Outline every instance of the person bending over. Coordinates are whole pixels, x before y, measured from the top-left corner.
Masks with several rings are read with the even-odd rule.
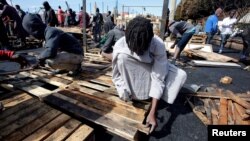
[[[191,24],[187,22],[183,21],[179,22],[171,21],[169,23],[168,30],[170,34],[171,32],[174,36],[178,37],[177,38],[174,43],[174,44],[170,47],[173,48],[176,46],[174,55],[172,59],[173,59],[173,63],[175,64],[175,60],[178,59],[179,59],[181,53],[191,38],[195,32],[195,27]]]
[[[39,16],[35,14],[28,14],[24,16],[24,17],[22,25],[27,32],[28,33],[38,39],[44,39],[45,41],[45,51],[44,51],[39,55],[38,59],[40,60],[40,64],[42,65],[47,64],[54,69],[71,71],[70,72],[71,75],[77,75],[80,71],[81,73],[81,64],[83,60],[83,50],[78,40],[71,35],[60,30],[54,27],[51,27],[44,24]]]
[[[146,122],[147,126],[150,126],[150,133],[154,130],[157,125],[155,113],[156,113],[158,101],[162,99],[168,103],[172,104],[175,100],[178,93],[180,89],[183,85],[187,77],[186,73],[182,70],[168,63],[165,47],[163,41],[158,36],[154,36],[153,31],[152,25],[148,19],[141,17],[136,17],[129,22],[127,28],[125,32],[125,37],[123,37],[117,41],[113,49],[113,53],[112,68],[113,66],[112,80],[115,85],[117,91],[119,96],[122,100],[127,101],[134,99],[139,100],[144,100],[152,98],[152,103],[150,111],[147,117]]]
[[[117,26],[116,27],[108,32],[106,41],[105,42],[103,46],[101,47],[102,51],[101,55],[109,59],[110,60],[112,60],[113,45],[122,37],[125,35],[124,31],[122,30]]]

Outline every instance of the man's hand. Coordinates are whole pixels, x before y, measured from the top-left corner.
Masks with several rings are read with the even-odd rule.
[[[14,59],[12,60],[20,64],[22,69],[28,67],[30,65],[28,61],[25,56],[26,55],[20,54],[16,54],[14,55],[10,58]]]
[[[152,133],[157,126],[156,117],[155,119],[155,114],[148,113],[150,114],[147,116],[146,123],[146,127],[150,127],[150,133]]]

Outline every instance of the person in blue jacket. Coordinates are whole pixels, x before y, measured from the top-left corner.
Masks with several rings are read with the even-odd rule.
[[[218,27],[218,19],[221,15],[223,11],[221,8],[218,8],[215,12],[215,14],[209,16],[205,24],[205,31],[207,35],[207,37],[206,44],[210,44],[211,40],[216,33],[217,33]]]
[[[56,69],[59,71],[64,70],[69,71],[69,73],[73,75],[77,75],[81,70],[81,64],[83,60],[83,49],[77,39],[71,35],[60,30],[54,27],[47,26],[47,25],[43,23],[40,17],[36,14],[26,14],[23,19],[22,25],[27,32],[28,33],[38,39],[44,39],[45,41],[45,50],[40,54],[38,58],[40,62],[41,65],[44,65],[45,63],[51,67],[51,68]]]

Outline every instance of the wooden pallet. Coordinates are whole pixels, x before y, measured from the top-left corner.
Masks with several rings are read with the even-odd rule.
[[[205,35],[193,35],[189,42],[189,43],[198,44],[205,44],[206,42],[206,40],[207,36]]]
[[[111,79],[111,72],[110,63],[102,59],[97,55],[88,54],[85,59],[85,63],[84,72],[80,75],[74,78],[66,76],[66,74],[54,75],[49,70],[39,69],[26,72],[22,72],[14,76],[10,76],[8,81],[5,76],[5,81],[17,88],[39,98],[39,99],[60,109],[65,110],[73,115],[95,123],[102,126],[109,131],[130,140],[138,140],[139,135],[142,133],[149,134],[149,128],[145,128],[143,124],[147,112],[151,102],[125,102],[119,99],[116,91]]]
[[[94,133],[92,128],[69,116],[43,103],[24,92],[18,91],[11,91],[5,88],[1,87],[2,91],[0,94],[0,99],[6,109],[0,113],[0,140],[7,141],[18,141],[22,140],[27,141],[45,140],[48,141],[52,140],[55,141],[59,140],[78,141],[94,141]]]
[[[202,122],[206,125],[250,125],[250,102],[249,104],[250,99],[250,95],[248,94],[237,94],[237,95],[229,91],[222,91],[220,90],[214,93],[200,92],[196,94],[190,94],[187,98],[187,100],[193,111]]]

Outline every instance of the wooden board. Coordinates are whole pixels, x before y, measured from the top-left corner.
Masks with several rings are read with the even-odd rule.
[[[194,56],[203,58],[209,61],[223,62],[227,62],[234,61],[232,62],[237,62],[239,61],[235,59],[227,56],[215,53],[210,52],[206,52],[197,50],[185,50],[184,49],[185,53],[187,53],[188,56]]]
[[[219,114],[220,112],[219,117],[219,124],[222,125],[227,125],[227,100],[223,98],[220,99],[220,103]]]
[[[199,105],[197,106],[204,107],[205,111],[204,114],[200,111],[194,111],[194,112],[201,120],[205,125],[207,125],[211,123],[213,125],[250,125],[250,116],[248,111],[246,107],[248,107],[249,103],[250,102],[244,101],[249,99],[249,95],[247,94],[234,94],[233,92],[229,91],[225,91],[221,89],[217,89],[212,93],[204,92],[200,92],[197,94],[188,94],[188,96],[187,96],[199,101],[203,101],[204,105]],[[190,103],[191,107],[196,107],[195,102],[187,101]],[[207,121],[207,120],[211,122],[207,122]]]
[[[142,124],[145,119],[147,111],[150,106],[150,102],[143,101],[123,102],[118,96],[111,78],[112,71],[111,70],[111,63],[106,61],[99,55],[91,54],[87,53],[85,57],[85,61],[84,71],[79,76],[72,78],[74,77],[65,76],[68,74],[61,74],[53,75],[50,68],[46,68],[33,70],[31,71],[23,72],[11,77],[19,80],[11,82],[17,88],[39,98],[41,100],[59,109],[76,116],[81,119],[90,121],[103,127],[108,130],[108,131],[123,137],[129,140],[135,140],[140,133],[149,133],[149,128],[145,128],[143,124]],[[69,132],[73,131],[82,130],[80,127],[84,125],[68,123],[71,118],[66,118],[58,119],[58,125],[50,125],[53,120],[55,120],[62,115],[62,113],[58,113],[53,110],[46,112],[52,114],[54,118],[49,118],[47,114],[42,115],[41,117],[49,119],[42,125],[40,118],[31,122],[30,126],[25,125],[24,127],[20,127],[20,130],[13,133],[9,134],[9,138],[16,136],[21,139],[32,140],[65,140]],[[73,128],[68,130],[62,127],[64,125],[68,125],[68,124],[73,126]],[[31,132],[37,135],[31,134],[26,127],[33,128]],[[74,136],[78,138],[78,133]],[[34,127],[36,123],[38,127]],[[50,130],[46,129],[50,127]],[[73,139],[73,132],[72,137]]]
[[[193,60],[191,61],[192,65],[196,66],[200,66],[215,67],[226,67],[237,68],[241,68],[241,66],[235,63],[221,62],[208,61],[198,60]]]
[[[28,99],[24,101],[13,103],[16,101],[21,100],[16,96],[5,99],[4,106],[7,104],[12,103],[12,107],[7,107],[0,115],[0,140],[6,141],[35,140],[42,140],[51,141],[72,139],[89,141],[93,141],[94,137],[94,133],[92,128],[69,116],[64,114],[59,111],[52,108],[52,107],[48,106],[36,99],[32,98]],[[19,97],[25,97],[26,93],[21,93]],[[83,135],[78,135],[80,130]],[[82,130],[86,128],[88,130]]]
[[[130,127],[127,125],[122,125],[123,122],[115,122],[107,114],[106,112],[106,115],[102,115],[96,112],[93,112],[88,109],[91,109],[83,104],[79,103],[78,102],[78,101],[68,97],[58,94],[52,94],[54,95],[50,95],[44,99],[47,102],[65,110],[77,116],[88,120],[109,129],[115,133],[120,135],[127,139],[132,140],[133,140],[137,132],[138,131],[134,128]],[[63,103],[65,104],[60,104]]]

